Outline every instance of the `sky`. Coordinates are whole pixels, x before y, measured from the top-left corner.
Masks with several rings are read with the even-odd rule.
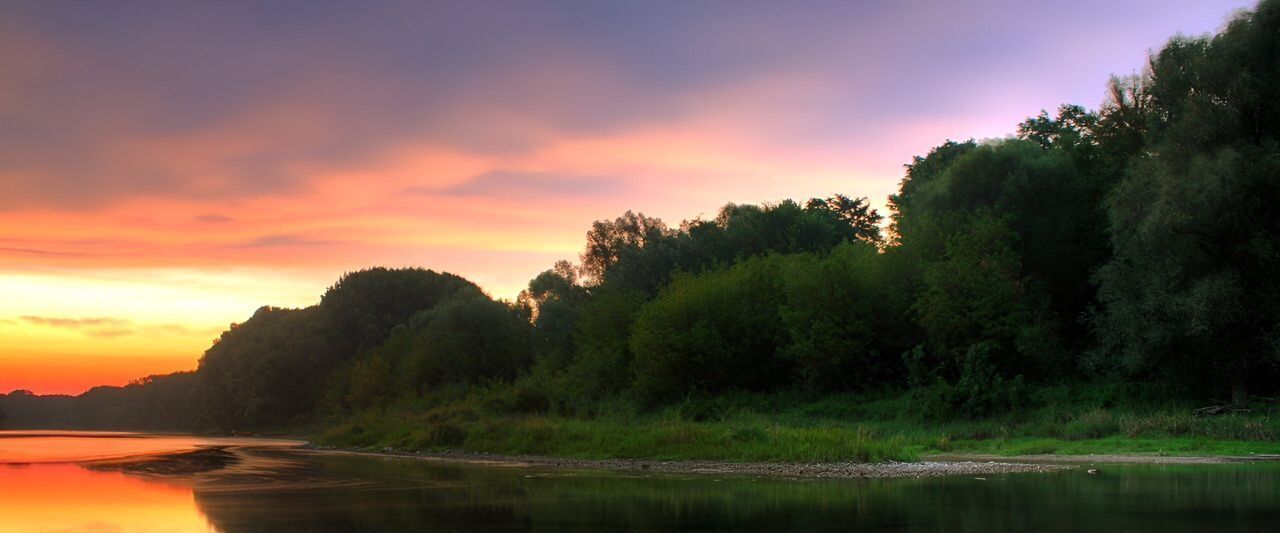
[[[0,389],[75,394],[97,384],[121,385],[141,376],[191,369],[218,333],[263,305],[310,306],[344,272],[372,266],[420,266],[464,275],[498,298],[513,298],[530,278],[560,259],[576,259],[590,222],[633,210],[674,223],[714,214],[721,205],[848,194],[882,208],[902,177],[904,164],[945,140],[1004,138],[1025,118],[1067,102],[1098,108],[1109,76],[1134,74],[1171,35],[1212,33],[1249,0],[953,1],[510,1],[106,2],[0,0]]]

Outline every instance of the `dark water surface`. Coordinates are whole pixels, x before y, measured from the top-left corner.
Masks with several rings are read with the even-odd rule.
[[[731,530],[816,531],[1280,531],[1280,465],[1274,463],[1173,466],[1103,466],[1101,475],[1087,475],[1084,470],[992,476],[878,480],[790,480],[724,476],[617,473],[453,464],[409,459],[327,454],[277,448],[235,450],[243,459],[232,466],[192,476],[160,476],[67,463],[0,464],[0,531],[80,530],[233,531],[702,531]],[[0,463],[4,463],[4,442],[0,442]]]

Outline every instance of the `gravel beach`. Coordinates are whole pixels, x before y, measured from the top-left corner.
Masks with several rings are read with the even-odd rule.
[[[942,461],[865,463],[857,462],[791,463],[745,463],[714,461],[667,461],[620,459],[600,460],[572,459],[537,456],[509,456],[458,452],[420,453],[389,450],[374,452],[317,447],[306,447],[312,453],[330,453],[412,458],[418,460],[512,467],[538,467],[571,469],[701,474],[749,475],[792,478],[915,478],[962,475],[989,475],[1011,473],[1050,472],[1077,468],[1073,465],[1024,463],[1002,461]]]

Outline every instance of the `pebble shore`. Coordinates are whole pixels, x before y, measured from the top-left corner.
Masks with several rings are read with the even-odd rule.
[[[454,452],[424,453],[385,449],[381,452],[361,451],[322,447],[307,447],[315,452],[405,457],[423,460],[514,467],[539,467],[571,469],[701,474],[750,475],[791,478],[917,478],[947,476],[977,476],[1012,473],[1051,472],[1077,468],[1073,465],[1024,463],[993,461],[958,461],[884,462],[869,463],[853,462],[793,463],[747,463],[712,461],[666,461],[621,459],[599,460],[574,459],[533,456],[511,456]]]

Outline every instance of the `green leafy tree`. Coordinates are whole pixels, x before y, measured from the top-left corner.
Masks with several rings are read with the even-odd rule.
[[[1007,215],[1007,226],[1017,234],[1015,252],[1023,275],[1043,290],[1061,332],[1078,347],[1088,344],[1084,318],[1095,294],[1090,276],[1109,256],[1103,200],[1116,179],[1100,172],[1096,146],[1090,129],[1096,118],[1075,107],[1065,106],[1056,119],[1044,115],[1023,124],[1022,133],[1028,138],[981,145],[951,143],[938,147],[927,158],[919,159],[909,169],[899,194],[890,200],[896,211],[893,228],[903,252],[913,257],[914,272],[922,272],[926,265],[941,260],[953,236],[967,229],[971,216],[984,209],[994,209]]]
[[[628,266],[614,276],[629,274],[633,284],[638,286],[655,285],[651,280],[656,277],[665,278],[672,265],[668,262],[658,261],[656,265],[643,261],[657,254],[640,254],[645,249],[655,250],[674,234],[660,219],[647,217],[642,213],[627,212],[613,221],[603,220],[594,222],[586,237],[586,248],[581,255],[581,272],[585,282],[597,285],[606,281],[606,274],[625,261]]]
[[[811,211],[826,211],[846,223],[853,229],[853,234],[856,239],[878,246],[882,244],[883,239],[880,226],[883,217],[867,203],[867,198],[853,198],[840,194],[836,194],[826,199],[816,198],[811,199],[805,204],[805,209]]]
[[[573,334],[576,349],[575,358],[569,373],[573,378],[575,392],[593,398],[620,394],[630,385],[632,378],[632,357],[629,341],[631,328],[646,300],[645,295],[638,290],[604,287],[594,292],[590,300],[583,306]]]
[[[334,341],[341,344],[341,350],[350,355],[376,346],[386,339],[393,327],[405,323],[418,311],[431,308],[459,294],[481,294],[480,288],[456,275],[417,268],[390,269],[379,267],[344,274],[322,297],[320,306],[325,312],[339,336]]]
[[[680,276],[656,298],[645,305],[632,328],[630,347],[634,357],[635,391],[645,401],[651,403],[668,400],[692,393],[714,393],[732,389],[765,390],[787,383],[789,371],[775,353],[785,333],[778,312],[782,296],[778,274],[779,258],[773,256],[746,260],[729,269],[712,271],[696,276]]]
[[[354,361],[349,371],[349,385],[344,399],[347,406],[355,409],[380,408],[389,405],[400,391],[396,385],[395,370],[384,355],[373,355],[368,357],[363,357]]]
[[[419,391],[440,385],[455,384],[473,384],[488,381],[509,381],[528,368],[532,360],[529,324],[518,312],[501,303],[480,295],[453,299],[414,316],[406,334],[413,336],[406,352],[392,356],[401,365],[410,390]]]
[[[971,217],[963,231],[958,232],[948,241],[943,259],[926,267],[924,278],[926,288],[915,308],[926,335],[926,351],[937,359],[932,366],[936,375],[949,382],[961,379],[968,355],[974,345],[983,343],[984,357],[1010,376],[1031,373],[1045,374],[1060,367],[1051,322],[1047,319],[1043,298],[1022,273],[1017,247],[1017,234],[1008,227],[1008,218],[991,210],[980,210]]]
[[[779,313],[788,335],[779,351],[779,357],[794,364],[802,386],[818,390],[864,390],[890,387],[900,384],[902,375],[899,354],[911,346],[911,327],[908,312],[909,302],[897,297],[891,262],[870,243],[852,242],[840,246],[827,255],[790,255],[781,267],[784,298]]]
[[[526,289],[517,297],[517,306],[529,314],[536,338],[535,349],[541,361],[557,370],[570,364],[574,353],[573,332],[579,316],[580,307],[584,304],[588,296],[587,289],[577,283],[577,269],[567,261],[558,261],[553,269],[545,271],[530,281]]]
[[[1245,402],[1250,386],[1271,386],[1280,335],[1280,293],[1274,281],[1280,273],[1280,213],[1274,205],[1280,194],[1280,28],[1280,2],[1263,1],[1255,12],[1242,14],[1213,38],[1175,38],[1153,58],[1140,105],[1149,112],[1148,145],[1108,204],[1114,259],[1097,274],[1103,310],[1096,320],[1102,342],[1098,363],[1112,363],[1136,376],[1162,377],[1205,396],[1219,397],[1227,391],[1235,404]]]
[[[340,364],[342,357],[328,322],[319,308],[293,309],[262,307],[245,323],[231,326],[201,358],[198,371],[202,410],[210,426],[230,430],[282,426],[311,411],[318,403],[314,392],[321,389],[330,372]]]

